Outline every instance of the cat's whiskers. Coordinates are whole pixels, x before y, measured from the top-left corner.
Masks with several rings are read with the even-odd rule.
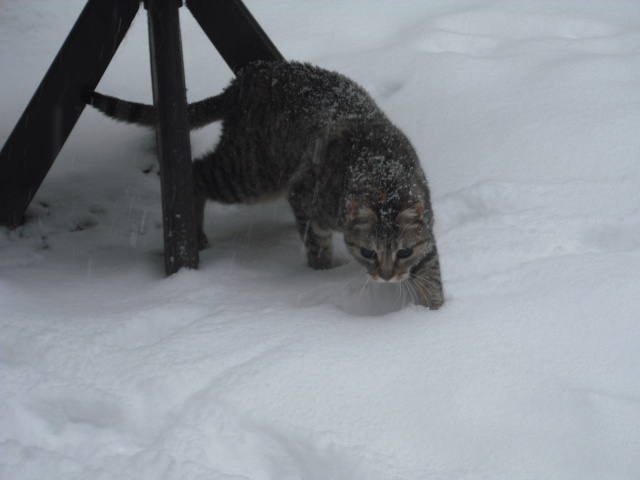
[[[368,287],[372,284],[371,283],[372,280],[370,276],[368,276],[367,275],[366,280],[361,289],[358,298],[358,303],[362,302],[361,301],[362,295],[366,288],[368,291]]]
[[[430,300],[434,295],[433,290],[429,288],[428,281],[427,277],[421,276],[416,274],[410,273],[410,279],[412,288],[418,293],[422,294],[428,303],[428,306],[430,306]],[[421,282],[417,282],[416,280],[422,280]]]
[[[394,303],[392,308],[396,308],[399,304],[401,302],[402,290],[402,282],[397,282],[395,288],[395,294]]]
[[[416,288],[415,284],[410,279],[408,280],[407,281],[407,288],[411,295],[411,298],[414,303],[419,304],[420,300],[420,297]]]
[[[411,294],[410,284],[407,280],[400,282],[399,286],[400,292],[400,299],[401,305],[406,305],[407,301],[407,293],[410,301],[413,301],[413,297]]]
[[[433,281],[432,280],[427,278],[428,277],[418,277],[423,279],[424,281],[424,287],[427,292],[428,293],[433,296],[436,296],[438,293],[437,285],[433,283]]]
[[[413,282],[412,283],[410,279],[403,283],[406,283],[406,288],[409,294],[410,298],[412,302],[417,303],[418,301],[418,296],[416,292],[415,293],[415,288]]]

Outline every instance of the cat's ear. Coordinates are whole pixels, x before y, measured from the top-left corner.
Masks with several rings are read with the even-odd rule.
[[[414,203],[409,207],[399,213],[397,217],[397,223],[411,223],[417,221],[422,220],[424,213],[424,203],[420,200]]]
[[[348,212],[349,212],[348,217],[349,221],[353,222],[355,221],[360,222],[364,222],[369,223],[377,221],[377,217],[374,211],[366,205],[356,200],[352,200],[349,205]]]

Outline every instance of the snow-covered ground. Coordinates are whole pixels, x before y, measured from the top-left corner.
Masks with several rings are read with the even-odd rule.
[[[246,0],[249,7],[287,58],[308,61],[345,73],[365,86],[416,145],[431,184],[447,303],[437,312],[395,301],[395,289],[366,287],[362,269],[352,262],[331,271],[315,272],[306,267],[291,213],[283,202],[251,207],[209,206],[206,223],[212,247],[201,254],[201,268],[164,278],[159,190],[152,131],[114,123],[87,108],[29,209],[29,222],[14,231],[0,228],[0,477],[7,480],[46,479],[378,480],[577,479],[637,480],[640,476],[640,5],[639,1],[372,1]],[[0,10],[0,141],[4,142],[82,8],[83,0],[3,0]],[[98,88],[102,92],[140,101],[151,101],[145,15],[143,9]],[[232,75],[184,8],[182,21],[189,99],[194,100],[217,93]],[[211,148],[218,134],[215,126],[192,135],[195,156]]]

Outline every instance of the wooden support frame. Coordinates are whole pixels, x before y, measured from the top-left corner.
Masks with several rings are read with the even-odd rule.
[[[148,12],[149,34],[153,96],[158,119],[156,130],[160,168],[165,254],[165,270],[168,276],[183,267],[196,269],[199,261],[191,163],[191,154],[185,80],[178,9],[182,3],[175,0],[145,0],[145,7]]]
[[[84,98],[95,89],[139,9],[140,0],[89,0],[0,153],[0,225],[15,227],[24,221],[25,212],[79,118],[85,106]],[[196,225],[192,192],[191,156],[184,71],[178,10],[182,5],[182,0],[144,0],[148,15],[154,103],[158,113],[157,138],[160,159],[166,274],[171,274],[182,268],[197,268],[198,258]],[[187,0],[187,7],[231,69],[236,73],[248,63],[258,60],[284,60],[281,55],[241,0]]]
[[[208,37],[232,71],[237,74],[239,70],[249,63],[259,60],[284,60],[284,58],[241,0],[186,0],[187,7]]]
[[[130,26],[139,8],[139,1],[123,0],[89,0],[26,108],[0,152],[0,224],[12,227],[21,224],[26,210],[76,123],[85,106],[83,95],[94,90]]]

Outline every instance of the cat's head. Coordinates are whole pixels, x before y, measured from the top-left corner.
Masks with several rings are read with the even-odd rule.
[[[409,278],[412,269],[433,247],[433,238],[431,233],[432,217],[425,212],[423,200],[410,200],[402,208],[397,210],[372,207],[358,200],[350,200],[344,234],[345,241],[350,252],[357,261],[365,267],[370,278],[377,282],[400,282]]]

